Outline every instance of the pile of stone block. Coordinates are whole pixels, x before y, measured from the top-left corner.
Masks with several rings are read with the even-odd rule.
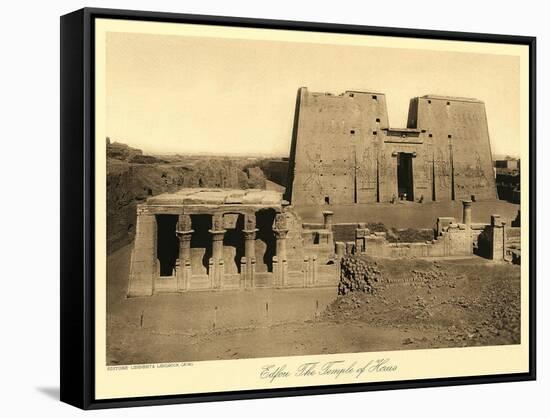
[[[341,271],[340,280],[338,288],[338,292],[341,296],[351,292],[357,292],[374,293],[375,291],[376,284],[380,282],[382,276],[376,262],[370,261],[363,257],[354,255],[349,255],[342,258],[341,263]]]

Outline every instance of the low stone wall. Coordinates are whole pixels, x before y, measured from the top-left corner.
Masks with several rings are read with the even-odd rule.
[[[519,227],[510,227],[508,228],[507,229],[507,233],[506,237],[508,242],[520,241],[521,237],[521,228]]]
[[[395,258],[415,258],[461,256],[469,256],[473,254],[480,237],[488,228],[492,228],[490,224],[475,223],[465,224],[456,222],[454,218],[439,218],[435,230],[436,238],[422,242],[393,242],[389,240],[387,232],[372,232],[367,228],[356,228],[355,239],[351,241],[337,241],[335,244],[337,256],[341,258],[345,255],[354,254],[365,254],[372,257]],[[494,245],[491,240],[491,250]],[[492,258],[487,254],[487,258]]]
[[[521,231],[517,227],[510,228],[506,223],[501,220],[499,215],[492,215],[490,224],[485,227],[478,238],[478,243],[477,254],[484,257],[497,261],[516,261],[519,265],[519,254],[516,258],[511,254],[509,250],[513,243],[517,243],[519,249]]]
[[[155,275],[152,294],[216,290],[253,290],[257,288],[280,288],[336,287],[338,283],[339,264],[332,261],[322,261],[316,256],[307,256],[299,263],[289,265],[288,261],[280,262],[277,257],[273,257],[273,272],[256,272],[256,262],[248,263],[243,256],[240,273],[226,273],[223,259],[216,264],[210,259],[208,274],[192,275],[189,263],[185,266],[176,265],[176,275],[167,277]],[[187,269],[189,280],[184,284],[178,277],[177,271],[181,268]]]
[[[354,240],[355,236],[355,230],[359,227],[358,223],[338,223],[333,225],[333,232],[335,241],[341,241],[345,242]]]
[[[221,292],[194,292],[178,294],[162,294],[153,296],[151,302],[147,302],[147,308],[143,315],[143,300],[133,298],[123,299],[125,322],[146,328],[173,333],[183,334],[222,329],[265,326],[300,321],[313,320],[321,315],[325,308],[337,298],[337,287],[327,288],[287,289],[259,289],[254,292],[229,291]]]
[[[332,230],[335,241],[345,242],[354,241],[356,237],[356,229],[367,229],[371,232],[385,232],[387,240],[390,242],[423,242],[434,238],[434,230],[425,228],[401,228],[403,229],[388,228],[382,224],[348,223],[335,223]],[[309,224],[308,227],[312,227],[318,224]]]
[[[359,225],[358,223],[336,223],[332,225],[332,230],[333,236],[335,241],[346,241],[353,240],[355,236],[355,232]],[[302,226],[305,231],[323,229],[325,224],[321,223],[303,223]]]

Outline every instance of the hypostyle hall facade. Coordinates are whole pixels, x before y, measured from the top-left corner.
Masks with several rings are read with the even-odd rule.
[[[485,107],[484,102],[474,99],[428,95],[410,100],[407,128],[393,128],[389,126],[385,95],[377,92],[347,91],[339,95],[311,92],[305,87],[298,91],[289,166],[289,186],[285,197],[295,206],[308,205],[390,202],[399,199],[415,201],[445,201],[469,199],[480,200],[497,198]]]
[[[175,193],[169,193],[151,197],[137,208],[136,235],[131,260],[128,296],[149,296],[155,293],[203,290],[217,290],[330,286],[337,285],[339,271],[335,258],[330,212],[325,213],[325,223],[315,229],[304,231],[300,221],[279,193],[264,190],[190,189],[182,189]]]

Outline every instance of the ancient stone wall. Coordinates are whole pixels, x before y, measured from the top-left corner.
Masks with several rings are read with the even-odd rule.
[[[478,100],[432,96],[416,98],[418,108],[415,112],[418,116],[416,128],[421,129],[428,138],[427,149],[431,148],[434,160],[436,181],[435,194],[436,200],[451,200],[470,199],[473,194],[476,199],[495,199],[497,195],[492,165],[492,160],[486,113],[484,103]]]
[[[131,257],[130,276],[133,279],[129,281],[128,296],[147,296],[153,294],[153,283],[151,279],[155,274],[155,263],[152,256],[156,251],[156,246],[157,226],[155,216],[138,209],[137,225],[136,230],[136,239],[141,244],[133,249]]]
[[[372,257],[395,258],[444,257],[480,255],[495,260],[504,260],[506,251],[519,247],[513,247],[517,240],[508,237],[508,229],[498,215],[491,216],[491,224],[471,223],[471,201],[463,201],[463,217],[462,222],[457,222],[453,217],[438,217],[434,231],[436,235],[429,239],[417,240],[423,236],[416,231],[402,230],[403,238],[411,237],[415,239],[410,241],[401,241],[399,237],[390,240],[388,233],[395,233],[395,230],[375,231],[370,231],[367,224],[357,224],[354,240],[342,241],[335,241],[335,251],[338,259],[351,254],[364,254]],[[510,234],[516,237],[520,235],[519,228],[515,228]]]
[[[306,88],[301,88],[298,93],[289,167],[289,181],[286,197],[294,206],[332,204],[349,204],[393,201],[399,197],[398,163],[400,156],[410,158],[412,166],[412,186],[408,188],[407,199],[418,201],[444,201],[466,199],[496,199],[496,191],[484,103],[478,100],[435,96],[425,96],[412,99],[410,103],[407,128],[389,128],[385,95],[380,93],[348,91],[339,95],[309,92]]]
[[[297,110],[289,168],[289,187],[286,194],[294,205],[316,205],[328,203],[352,203],[376,200],[377,188],[377,150],[380,146],[379,131],[388,127],[388,119],[384,94],[348,91],[338,96],[322,93],[311,93],[305,88],[301,88],[298,93]],[[355,178],[361,179],[356,183]]]

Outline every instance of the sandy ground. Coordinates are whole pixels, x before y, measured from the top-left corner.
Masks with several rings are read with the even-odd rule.
[[[152,297],[127,299],[125,295],[128,274],[130,247],[124,247],[108,258],[108,311],[107,354],[108,364],[128,364],[279,356],[482,345],[519,344],[519,267],[506,264],[495,264],[479,258],[457,259],[441,261],[403,260],[376,261],[383,275],[373,294],[354,293],[338,297],[336,289],[260,290],[252,292],[204,292],[158,295]]]

